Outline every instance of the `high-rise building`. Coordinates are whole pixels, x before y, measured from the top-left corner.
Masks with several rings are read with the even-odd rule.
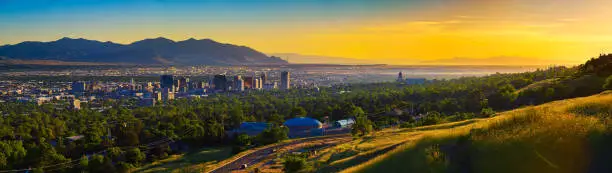
[[[189,82],[189,78],[185,77],[179,77],[176,82],[175,88],[176,87],[182,89],[186,87],[189,87],[187,86]]]
[[[136,90],[136,84],[133,77],[132,79],[131,77],[130,84],[130,89],[132,90]]]
[[[263,88],[267,90],[269,90],[276,89],[277,87],[277,82],[269,82],[271,83],[267,83],[263,85]]]
[[[165,101],[173,100],[175,98],[174,96],[174,92],[169,88],[162,88],[161,97],[162,95],[162,100]]]
[[[235,82],[235,90],[238,91],[244,91],[244,80],[240,78],[238,78]]]
[[[284,72],[281,72],[281,85],[280,89],[284,90],[286,89],[290,89],[290,72],[286,71],[282,71]]]
[[[262,72],[261,77],[262,84],[265,84],[267,81],[267,77],[266,72]]]
[[[402,73],[401,70],[398,74],[398,76],[397,81],[400,82],[404,81],[404,78]]]
[[[214,87],[215,90],[226,91],[228,87],[227,84],[227,79],[225,75],[221,74],[214,76],[213,82],[215,86]]]
[[[160,88],[173,88],[174,84],[174,77],[171,75],[161,75],[160,80]]]
[[[249,76],[247,77],[246,75],[243,79],[244,81],[244,87],[247,88],[253,88],[253,77]]]
[[[253,89],[260,89],[261,87],[261,80],[259,79],[255,79],[253,83],[254,83],[254,85]]]
[[[73,94],[74,93],[82,93],[86,91],[86,83],[84,82],[78,81],[80,82],[73,82],[71,86]]]

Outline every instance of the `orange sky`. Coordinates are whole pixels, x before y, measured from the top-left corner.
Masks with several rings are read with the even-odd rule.
[[[193,12],[183,8],[170,14],[155,12],[151,9],[142,9],[142,13],[132,12],[127,16],[109,17],[104,18],[105,13],[88,10],[85,14],[95,13],[99,20],[79,19],[72,19],[70,11],[50,19],[30,15],[20,14],[23,22],[30,18],[43,20],[42,24],[33,24],[29,27],[14,25],[4,25],[5,29],[0,26],[0,44],[11,44],[27,40],[51,41],[66,36],[127,43],[138,40],[162,36],[176,40],[183,40],[191,37],[200,38],[210,38],[218,41],[248,46],[266,53],[297,53],[301,54],[366,59],[380,63],[395,64],[411,64],[427,61],[460,57],[473,58],[508,57],[509,60],[526,61],[530,59],[547,60],[546,62],[569,62],[580,63],[601,53],[612,53],[612,10],[606,9],[612,6],[612,1],[598,0],[433,0],[429,1],[412,1],[405,3],[369,4],[373,1],[352,1],[328,5],[319,3],[289,4],[252,4],[241,9],[228,9],[221,11],[213,11],[206,15],[196,12],[207,10],[195,9]],[[272,6],[276,9],[265,9],[259,6]],[[161,5],[162,9],[170,11],[169,7]],[[203,4],[187,4],[196,7]],[[155,18],[145,16],[161,15]],[[86,23],[94,20],[98,23]],[[106,16],[111,16],[116,13],[110,13]],[[114,9],[119,13],[121,9]],[[60,27],[57,23],[64,23]],[[4,22],[20,23],[15,21]]]

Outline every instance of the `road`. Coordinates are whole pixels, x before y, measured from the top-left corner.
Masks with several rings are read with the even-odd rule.
[[[307,143],[325,143],[328,145],[333,145],[341,143],[345,141],[351,140],[353,138],[348,134],[339,134],[341,135],[326,136],[311,138],[297,139],[297,140],[281,144],[271,146],[260,149],[236,159],[237,160],[232,161],[213,170],[209,171],[209,173],[226,173],[236,171],[240,171],[243,164],[251,165],[255,165],[269,158],[273,157],[276,151],[282,152],[285,151],[293,151],[297,149],[305,147]]]

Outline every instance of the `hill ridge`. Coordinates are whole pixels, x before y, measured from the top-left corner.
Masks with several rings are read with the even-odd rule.
[[[200,39],[190,38],[186,40],[176,41],[163,37],[151,38],[135,41],[129,44],[122,44],[109,41],[104,42],[82,38],[76,38],[64,37],[57,40],[45,42],[37,41],[25,41],[17,44],[0,46],[0,57],[4,57],[15,60],[48,60],[72,62],[84,62],[105,63],[150,64],[191,65],[254,65],[277,64],[288,64],[288,62],[276,57],[270,57],[256,50],[246,46],[218,42],[211,39]]]

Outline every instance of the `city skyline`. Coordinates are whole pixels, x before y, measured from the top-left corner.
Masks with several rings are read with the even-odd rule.
[[[50,41],[65,37],[84,38],[125,44],[146,38],[166,37],[173,40],[185,40],[189,38],[208,38],[222,42],[248,46],[265,53],[288,53],[351,58],[389,64],[413,64],[426,61],[437,61],[461,57],[485,61],[497,57],[509,57],[503,60],[519,60],[527,64],[530,60],[558,62],[581,62],[602,53],[607,53],[612,45],[611,25],[607,24],[609,13],[605,8],[610,1],[590,0],[580,2],[543,0],[539,1],[483,1],[471,0],[449,1],[442,0],[430,1],[291,1],[97,1],[56,1],[40,0],[36,1],[1,1],[0,7],[0,45],[15,44],[24,41]]]

